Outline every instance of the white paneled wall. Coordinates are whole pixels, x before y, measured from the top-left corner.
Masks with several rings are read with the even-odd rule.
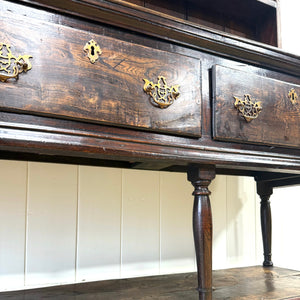
[[[299,256],[300,250],[300,220],[299,216],[300,208],[300,186],[295,186],[293,187],[275,188],[271,200],[273,227],[273,262],[278,266],[298,270],[300,270],[300,260]]]
[[[299,23],[300,1],[298,0],[276,0],[280,2],[281,31],[282,41],[282,48],[287,51],[295,54],[300,56],[300,42],[299,38],[294,38],[299,35],[296,33],[299,28]]]
[[[192,217],[193,199],[191,194],[193,190],[192,185],[188,182],[185,174],[160,172],[160,235],[161,251],[160,274],[190,272],[195,271],[195,256],[191,221],[192,223]]]
[[[25,251],[26,226],[25,225],[26,221],[27,177],[27,163],[23,162],[0,161],[0,244],[0,290],[13,289],[24,285]]]
[[[226,224],[227,238],[227,259],[230,267],[237,267],[241,265],[252,265],[256,263],[255,256],[256,243],[255,228],[255,224],[257,220],[256,215],[256,198],[255,200],[256,188],[253,179],[251,178],[247,180],[242,177],[228,177],[226,189],[227,193],[227,220]]]
[[[77,253],[76,276],[76,281],[89,281],[98,278],[100,280],[110,278],[117,278],[120,276],[121,262],[121,231],[122,187],[122,170],[111,168],[103,168],[79,166],[78,221],[78,236]]]
[[[151,171],[129,170],[122,170],[122,212],[121,235],[121,277],[133,277],[141,275],[150,275],[159,273],[160,254],[160,204],[159,191],[160,187],[159,180],[159,173]]]
[[[66,283],[150,275],[195,271],[195,259],[191,225],[193,199],[192,194],[193,188],[186,178],[186,174],[55,164],[28,162],[0,161],[0,242],[0,290],[7,290]],[[214,218],[214,269],[256,264],[256,239],[257,203],[254,192],[255,186],[252,178],[218,176],[211,185],[212,195],[212,207]]]
[[[25,253],[25,284],[29,286],[39,284],[51,284],[67,281],[74,276],[75,272],[74,266],[76,251],[77,198],[77,177],[78,167],[69,165],[28,163],[27,209],[27,225],[25,229],[27,234]]]

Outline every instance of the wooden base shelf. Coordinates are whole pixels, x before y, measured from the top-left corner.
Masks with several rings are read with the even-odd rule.
[[[198,299],[195,290],[197,279],[196,273],[187,273],[185,274],[178,274],[128,279],[103,281],[88,283],[84,283],[20,291],[0,293],[0,300],[49,299],[65,299],[103,299],[107,300],[126,299],[151,299],[194,300]],[[279,300],[288,299],[293,300],[300,299],[300,271],[289,270],[275,267],[267,268],[257,266],[252,267],[240,268],[213,271],[213,299],[242,299],[246,300],[261,299],[266,299]]]

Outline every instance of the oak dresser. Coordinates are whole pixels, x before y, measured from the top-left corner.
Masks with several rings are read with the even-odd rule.
[[[261,216],[264,247],[264,266],[272,266],[271,253],[271,214],[269,200],[273,187],[300,183],[300,57],[284,52],[278,48],[277,2],[273,0],[224,1],[220,0],[179,0],[175,1],[139,0],[124,1],[112,0],[34,0],[6,1],[0,0],[0,154],[2,159],[12,159],[75,163],[141,169],[187,172],[188,179],[194,186],[193,228],[197,261],[199,299],[212,299],[212,220],[208,186],[217,174],[228,174],[254,176],[257,182],[257,191],[261,198]]]

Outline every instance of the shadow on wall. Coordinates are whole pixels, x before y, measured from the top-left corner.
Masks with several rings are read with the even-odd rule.
[[[248,266],[257,264],[256,253],[256,233],[257,211],[258,202],[256,196],[256,187],[253,177],[225,176],[218,176],[213,184],[211,188],[212,192],[212,206],[214,222],[214,269]]]

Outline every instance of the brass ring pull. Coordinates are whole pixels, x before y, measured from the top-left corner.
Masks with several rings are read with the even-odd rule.
[[[143,79],[145,83],[143,89],[146,94],[150,95],[151,99],[150,100],[151,104],[155,106],[163,109],[168,107],[180,96],[179,89],[179,85],[176,85],[169,87],[166,82],[166,78],[163,76],[158,76],[158,82],[155,84],[146,79]]]
[[[235,101],[234,105],[236,109],[240,112],[247,122],[249,122],[257,118],[262,109],[261,102],[254,101],[254,103],[251,99],[250,95],[249,94],[245,94],[247,95],[244,95],[244,100],[242,100],[236,97],[234,97]]]
[[[29,55],[21,55],[17,57],[12,54],[10,47],[10,45],[2,43],[0,43],[0,72],[2,71],[6,73],[7,74],[0,74],[0,81],[5,82],[9,80],[10,79],[18,79],[18,75],[24,71],[25,72],[26,72],[32,68],[29,58],[33,57]]]

